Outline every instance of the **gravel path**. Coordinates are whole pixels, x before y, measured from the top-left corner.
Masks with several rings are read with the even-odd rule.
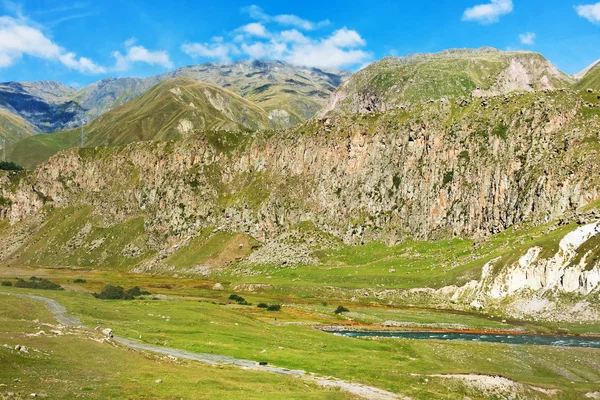
[[[384,390],[369,386],[353,383],[330,377],[320,377],[301,370],[292,370],[268,365],[264,366],[254,361],[241,359],[225,356],[210,354],[195,353],[182,350],[152,345],[133,340],[115,336],[113,340],[127,347],[140,350],[213,365],[218,364],[231,365],[245,369],[267,372],[275,374],[295,377],[315,383],[323,387],[340,389],[366,399],[379,400],[412,400],[408,397],[395,394]],[[85,327],[80,320],[68,314],[66,308],[56,301],[52,299],[40,296],[32,295],[1,293],[30,299],[44,303],[48,309],[60,324],[68,326]]]

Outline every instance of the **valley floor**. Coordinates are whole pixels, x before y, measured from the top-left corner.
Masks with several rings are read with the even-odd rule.
[[[415,399],[486,399],[490,398],[557,399],[579,399],[600,390],[600,349],[398,339],[360,339],[340,337],[318,330],[315,326],[381,327],[382,321],[399,321],[403,327],[551,332],[558,327],[498,319],[484,315],[435,310],[361,305],[323,298],[302,298],[271,293],[242,293],[248,305],[229,300],[232,290],[214,290],[212,281],[65,268],[40,269],[0,266],[0,281],[37,276],[61,284],[66,291],[36,290],[2,286],[0,298],[0,362],[4,367],[0,369],[0,396],[7,397],[10,392],[24,398],[34,393],[52,398],[240,398],[356,398],[353,394],[336,387],[320,387],[317,382],[254,370],[236,368],[226,364],[209,365],[128,348],[94,330],[59,325],[41,302],[4,294],[31,294],[54,299],[66,307],[68,315],[91,327],[112,328],[116,336],[148,346],[167,347],[188,354],[210,354],[266,363],[281,368],[304,371],[373,387]],[[90,294],[101,291],[106,283],[126,287],[137,286],[153,294],[135,300],[99,300]],[[257,307],[258,303],[281,304],[281,311],[269,311]],[[598,332],[596,325],[578,326],[580,334]],[[333,312],[339,304],[351,311],[337,315]],[[26,346],[27,352],[15,350],[15,346]],[[73,283],[80,278],[86,283]]]

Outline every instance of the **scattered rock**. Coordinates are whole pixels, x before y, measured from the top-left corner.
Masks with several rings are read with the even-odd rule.
[[[213,290],[217,290],[220,291],[224,290],[224,286],[220,283],[219,282],[215,284],[212,288]]]
[[[113,330],[109,328],[103,328],[99,326],[97,328],[96,326],[96,331],[98,331],[110,338],[113,338],[114,336]]]

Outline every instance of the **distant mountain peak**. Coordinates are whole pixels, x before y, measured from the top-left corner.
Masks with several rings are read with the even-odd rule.
[[[42,131],[47,133],[71,129],[80,125],[82,116],[71,113],[67,115],[62,110],[75,101],[85,110],[85,119],[89,121],[104,113],[130,101],[166,79],[177,78],[187,78],[216,84],[258,104],[268,112],[282,110],[290,115],[289,124],[296,124],[314,116],[326,101],[328,97],[351,73],[344,71],[335,72],[295,66],[281,61],[262,60],[250,61],[246,60],[227,63],[207,63],[184,67],[159,75],[147,78],[106,78],[82,88],[76,89],[57,82],[43,81],[32,83],[12,82],[0,85],[0,107],[21,116],[35,125]]]

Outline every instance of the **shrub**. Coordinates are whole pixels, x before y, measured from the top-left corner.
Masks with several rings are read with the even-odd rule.
[[[23,170],[23,167],[13,162],[6,162],[0,161],[0,170],[13,171],[19,171]]]
[[[229,300],[231,300],[235,301],[239,304],[243,305],[247,305],[251,304],[249,303],[242,297],[238,295],[234,294],[233,294],[229,296]]]
[[[280,311],[281,309],[281,305],[277,304],[273,305],[269,305],[267,309],[267,311]]]
[[[268,304],[264,303],[260,303],[256,306],[259,308],[267,309],[269,306]]]
[[[79,284],[83,284],[87,283],[86,279],[78,278],[73,281],[73,282]]]
[[[8,281],[3,281],[2,283],[1,281],[1,286],[10,287],[8,286],[13,286],[12,282]]]
[[[351,311],[345,307],[340,305],[341,306],[336,307],[338,308],[334,311],[335,314],[339,314]]]
[[[107,284],[104,288],[100,294],[94,293],[94,297],[101,299],[112,300],[125,299],[125,292],[123,287],[118,286],[114,286]]]
[[[93,293],[94,297],[101,299],[110,300],[132,300],[136,297],[143,295],[151,295],[151,292],[141,290],[138,286],[134,287],[127,290],[120,286],[114,286],[107,284],[104,288],[101,293]]]
[[[141,289],[137,286],[134,287],[129,289],[124,293],[130,295],[134,297],[142,295],[141,294]]]
[[[14,284],[15,287],[24,288],[34,289],[49,290],[65,290],[61,286],[57,284],[42,278],[31,277],[28,281],[18,278]]]

